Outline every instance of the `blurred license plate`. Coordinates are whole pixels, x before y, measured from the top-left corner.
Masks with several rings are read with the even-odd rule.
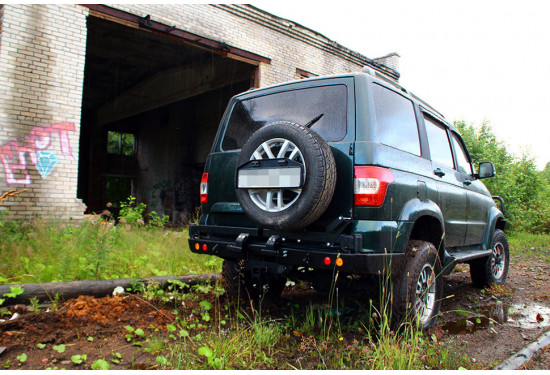
[[[289,167],[285,168],[266,168],[244,169],[240,169],[238,172],[238,176],[237,187],[250,189],[261,188],[277,189],[286,188],[298,188],[302,186],[301,175],[301,168],[297,167]]]

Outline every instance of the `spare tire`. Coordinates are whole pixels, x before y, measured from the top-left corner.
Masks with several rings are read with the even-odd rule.
[[[236,195],[243,210],[253,221],[266,228],[277,230],[287,230],[291,231],[306,227],[311,224],[320,217],[329,205],[333,195],[336,183],[336,167],[334,157],[329,145],[315,132],[307,127],[288,121],[279,121],[264,126],[254,133],[245,144],[241,151],[237,165],[237,169],[252,160],[269,159],[288,159],[301,165],[303,173],[302,179],[303,183],[299,188],[236,188]]]

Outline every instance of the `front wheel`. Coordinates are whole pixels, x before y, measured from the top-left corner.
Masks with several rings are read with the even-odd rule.
[[[505,233],[501,229],[496,229],[493,235],[492,248],[492,255],[486,258],[477,259],[471,262],[470,263],[470,273],[474,286],[482,288],[494,284],[504,284],[506,280],[509,268],[509,247]]]
[[[412,240],[407,244],[407,260],[402,273],[393,282],[393,301],[392,320],[395,326],[402,322],[410,322],[424,331],[435,324],[440,307],[443,285],[441,274],[441,264],[439,255],[435,247],[431,242]]]

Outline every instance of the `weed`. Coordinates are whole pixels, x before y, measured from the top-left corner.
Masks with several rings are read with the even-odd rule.
[[[496,284],[492,284],[487,290],[488,293],[495,296],[500,297],[504,297],[509,296],[513,294],[513,289],[504,285]]]
[[[144,225],[143,214],[146,208],[146,204],[142,203],[137,204],[135,197],[131,196],[127,198],[127,202],[120,202],[119,222],[124,224],[135,225],[139,226]]]
[[[91,367],[93,371],[94,370],[108,370],[110,369],[110,365],[106,360],[102,359],[98,359],[93,362]]]
[[[155,359],[158,364],[163,367],[171,366],[171,364],[165,356],[160,355],[155,358],[157,359]]]
[[[16,357],[19,362],[19,366],[20,365],[26,362],[28,357],[26,353],[22,353],[22,354],[16,356],[18,357]]]
[[[65,352],[66,348],[64,344],[59,344],[61,345],[54,345],[52,349],[59,353],[60,353],[60,354]]]
[[[165,348],[167,341],[166,339],[159,336],[152,336],[148,338],[147,337],[144,347],[143,351],[152,354],[157,354],[162,352]]]
[[[112,353],[113,357],[111,360],[111,362],[116,364],[120,364],[120,363],[123,359],[122,354],[118,352],[114,352]]]
[[[131,326],[126,324],[125,328],[128,332],[125,336],[126,340],[129,342],[131,341],[133,345],[142,346],[142,343],[139,342],[135,340],[137,339],[144,339],[145,337],[145,333],[143,329],[139,328],[135,329]]]
[[[151,228],[161,228],[165,226],[169,219],[169,215],[163,215],[161,218],[155,211],[151,211],[148,215],[149,219],[147,225]]]
[[[29,303],[33,312],[36,313],[40,312],[39,301],[40,300],[36,297],[32,297],[29,299]]]
[[[56,292],[51,300],[52,311],[58,311],[59,309],[59,304],[61,297],[61,296],[59,292]]]
[[[75,355],[71,356],[71,361],[77,365],[81,364],[87,360],[87,356],[86,354],[80,355],[76,354],[78,355]]]

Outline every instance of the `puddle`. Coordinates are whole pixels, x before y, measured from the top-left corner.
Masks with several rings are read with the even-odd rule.
[[[446,323],[441,328],[451,334],[470,333],[484,329],[488,329],[497,324],[505,324],[528,329],[535,329],[539,327],[546,327],[550,326],[550,307],[542,305],[534,304],[531,305],[519,304],[510,305],[499,303],[494,304],[476,309],[474,316]]]

